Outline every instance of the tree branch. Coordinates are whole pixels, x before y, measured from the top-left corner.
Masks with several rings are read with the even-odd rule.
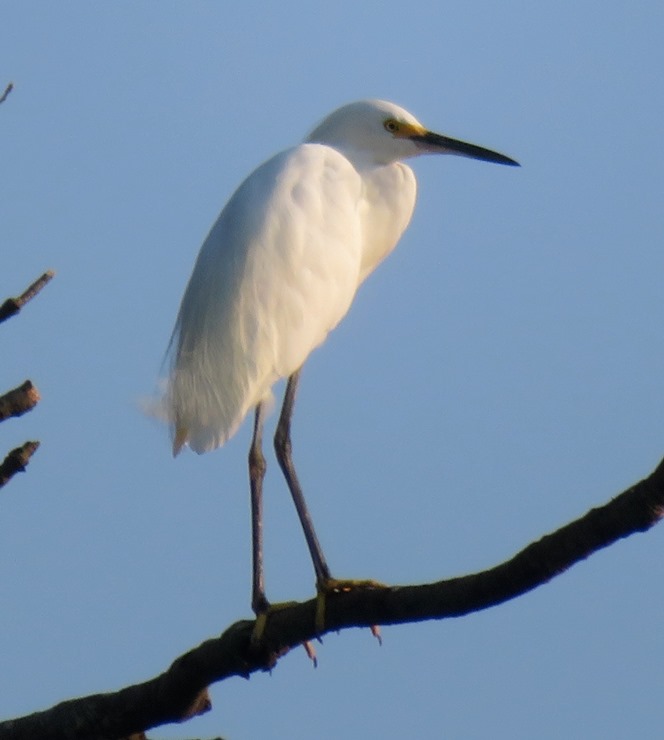
[[[0,307],[0,323],[10,318],[18,313],[26,303],[36,296],[54,276],[54,270],[48,270],[25,290],[19,297],[7,299]]]
[[[601,507],[593,509],[579,519],[529,545],[508,561],[483,572],[418,586],[370,587],[331,595],[326,599],[325,632],[382,624],[397,624],[460,616],[505,602],[547,582],[581,560],[624,537],[648,530],[664,516],[664,459],[652,474]],[[153,679],[113,693],[95,695],[64,702],[48,710],[25,717],[0,723],[0,740],[21,740],[38,737],[42,740],[115,740],[165,723],[181,721],[210,707],[200,699],[208,685],[235,676],[249,677],[252,672],[269,670],[292,648],[315,637],[316,599],[279,609],[271,614],[259,650],[251,645],[254,620],[237,621],[218,638],[210,639],[175,660],[167,671]]]
[[[10,451],[0,465],[0,488],[4,486],[17,473],[24,472],[26,467],[32,456],[38,448],[40,443],[37,441],[28,441],[21,446]]]
[[[0,396],[0,422],[12,417],[21,415],[31,410],[40,401],[40,394],[36,387],[28,380],[18,387]],[[0,488],[4,486],[17,472],[24,472],[30,459],[39,446],[39,441],[29,441],[9,452],[4,460],[0,465]],[[54,271],[48,270],[25,290],[19,297],[7,299],[0,307],[0,323],[17,314],[25,304],[37,295],[54,276]],[[13,87],[11,82],[0,99],[1,104]]]
[[[5,101],[10,93],[13,89],[13,83],[9,82],[6,87],[4,91],[0,97],[0,104],[5,102]]]
[[[36,406],[40,399],[40,393],[30,380],[26,380],[22,385],[8,392],[0,397],[0,423],[11,417],[17,417],[26,413]]]

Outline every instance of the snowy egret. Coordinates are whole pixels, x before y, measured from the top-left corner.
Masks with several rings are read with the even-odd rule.
[[[202,246],[181,303],[169,350],[171,365],[163,406],[172,429],[174,456],[186,445],[199,454],[221,446],[231,437],[250,410],[256,410],[249,457],[253,548],[252,610],[262,617],[270,607],[264,591],[262,560],[262,486],[265,470],[261,433],[273,383],[286,377],[287,385],[274,440],[276,454],[294,502],[314,565],[318,593],[322,595],[350,584],[332,579],[309,515],[291,457],[291,419],[300,370],[308,356],[347,313],[360,284],[394,248],[411,219],[416,197],[416,181],[412,170],[401,161],[425,153],[455,154],[505,165],[518,163],[499,153],[428,131],[408,111],[386,101],[368,100],[348,104],[328,115],[301,144],[275,155],[249,175],[223,209]]]

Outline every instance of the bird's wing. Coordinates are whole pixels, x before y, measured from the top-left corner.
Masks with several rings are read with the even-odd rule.
[[[199,453],[223,444],[233,434],[249,410],[269,395],[273,382],[297,370],[347,312],[358,285],[362,251],[362,235],[359,211],[362,197],[362,180],[350,163],[334,149],[318,144],[304,144],[274,157],[251,174],[232,196],[203,244],[181,304],[171,348],[171,371],[165,399],[166,411],[174,431],[174,451],[186,443]]]

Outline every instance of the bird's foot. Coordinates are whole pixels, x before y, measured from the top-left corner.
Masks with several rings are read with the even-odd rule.
[[[328,596],[336,594],[348,593],[352,591],[363,590],[372,590],[389,588],[384,584],[371,579],[363,580],[357,580],[328,578],[317,582],[317,597],[315,621],[316,634],[321,634],[325,628],[325,619],[326,601]],[[379,626],[375,625],[371,625],[371,632],[381,645],[382,643]]]
[[[297,604],[295,601],[289,601],[270,604],[266,602],[263,608],[257,612],[254,627],[250,639],[250,645],[252,649],[259,649],[263,643],[263,639],[269,616],[274,612],[288,608]],[[317,667],[317,658],[315,650],[311,642],[307,641],[302,644],[309,658],[315,667]]]
[[[256,619],[252,634],[250,639],[252,646],[258,646],[262,642],[268,618],[272,612],[279,611],[293,606],[298,602],[290,601],[271,604],[266,602],[265,606],[256,612]]]

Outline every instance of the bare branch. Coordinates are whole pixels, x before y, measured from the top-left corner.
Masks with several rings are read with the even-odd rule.
[[[12,417],[17,417],[26,413],[36,406],[40,399],[40,393],[30,380],[26,380],[21,386],[13,389],[0,397],[0,422]]]
[[[502,603],[547,582],[581,560],[624,537],[649,529],[664,516],[664,459],[652,474],[601,507],[593,509],[581,518],[529,545],[510,560],[486,571],[462,577],[416,586],[363,588],[327,596],[325,610],[325,632],[337,631],[351,627],[364,627],[457,617]],[[237,621],[218,638],[210,639],[175,660],[167,671],[154,679],[112,693],[95,695],[64,702],[48,710],[25,717],[0,723],[0,740],[21,740],[38,737],[44,740],[116,740],[168,722],[181,721],[210,707],[206,700],[201,701],[207,686],[233,676],[249,677],[252,672],[268,670],[292,648],[316,637],[316,599],[274,611],[268,619],[260,650],[251,645],[254,620]]]
[[[4,486],[16,473],[24,472],[26,467],[32,456],[38,448],[40,443],[37,441],[28,441],[21,446],[10,451],[4,460],[0,465],[0,488]]]
[[[54,270],[49,270],[27,288],[25,292],[16,298],[8,298],[0,307],[0,323],[17,314],[25,304],[37,295],[54,276]]]
[[[10,93],[13,89],[14,85],[11,81],[6,87],[4,92],[0,97],[0,104],[4,102],[7,98]]]

